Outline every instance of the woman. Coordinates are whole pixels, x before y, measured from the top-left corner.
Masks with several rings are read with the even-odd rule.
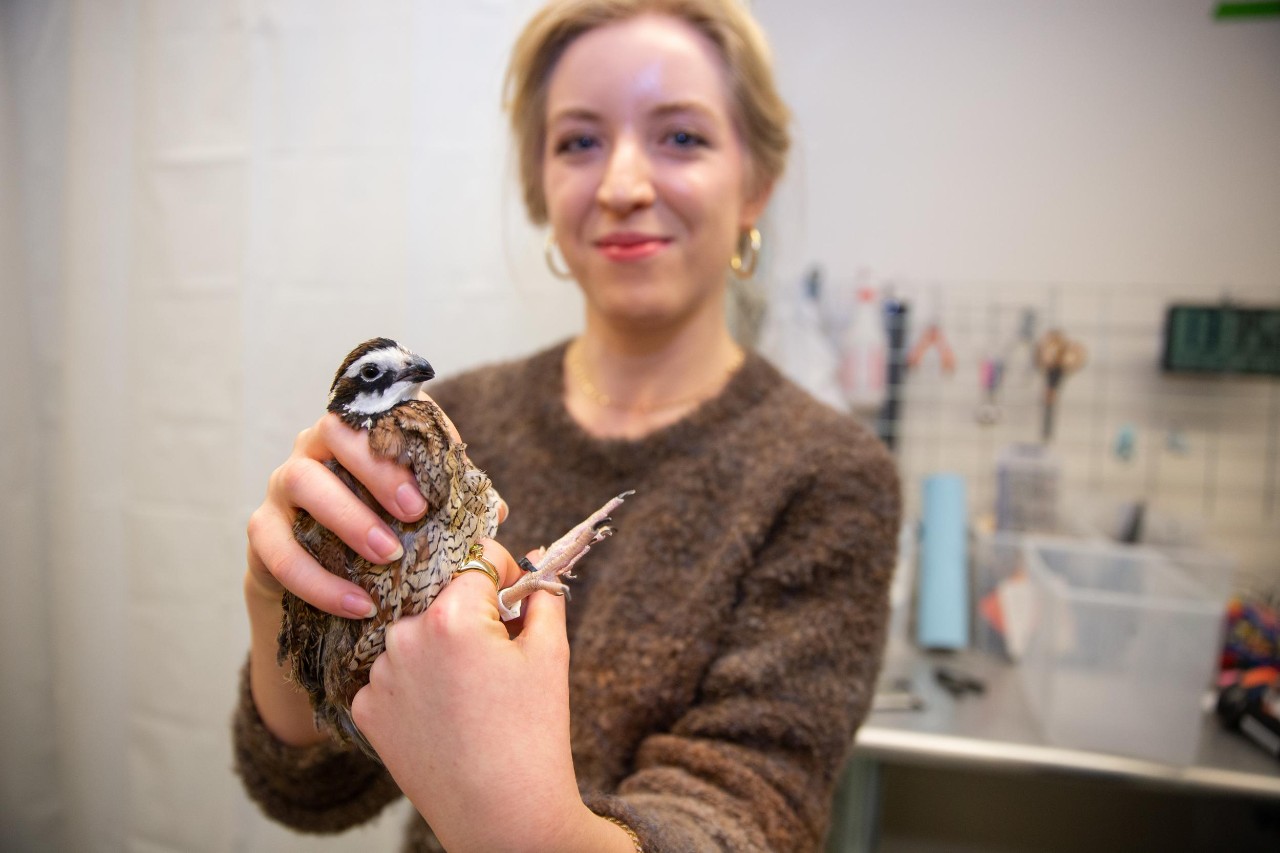
[[[760,238],[754,227],[785,161],[786,113],[774,90],[763,42],[754,24],[733,0],[583,0],[553,3],[536,15],[517,41],[507,82],[529,216],[550,226],[548,261],[580,283],[587,308],[582,336],[519,362],[483,368],[432,388],[511,508],[498,542],[486,542],[485,553],[509,586],[520,572],[511,558],[547,543],[613,493],[636,489],[617,519],[620,532],[583,562],[571,602],[537,592],[514,639],[498,620],[493,585],[476,571],[457,576],[424,615],[398,622],[353,707],[356,722],[386,761],[386,769],[321,739],[304,698],[284,681],[274,657],[283,586],[330,612],[363,618],[371,606],[363,590],[325,573],[291,541],[289,524],[302,507],[367,557],[387,562],[395,550],[380,522],[320,464],[334,456],[361,479],[391,513],[408,521],[424,511],[406,470],[370,460],[364,438],[327,416],[302,434],[251,523],[246,595],[254,635],[236,726],[238,768],[249,790],[270,814],[302,829],[328,832],[365,820],[403,791],[423,817],[408,830],[411,850],[811,850],[821,843],[837,773],[870,699],[884,633],[885,601],[899,516],[896,474],[882,447],[852,420],[824,408],[731,340],[723,316],[729,269],[749,275]]]

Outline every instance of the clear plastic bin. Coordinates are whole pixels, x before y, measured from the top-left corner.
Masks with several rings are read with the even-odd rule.
[[[1203,552],[1174,553],[1139,547],[1028,536],[1022,540],[1022,563],[1029,583],[1027,631],[1018,671],[1030,706],[1050,744],[1129,755],[1181,765],[1195,762],[1203,716],[1202,697],[1211,684],[1219,653],[1226,604],[1232,588],[1232,565],[1225,556]]]

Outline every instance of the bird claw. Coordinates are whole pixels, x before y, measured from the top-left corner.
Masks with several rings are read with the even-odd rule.
[[[614,528],[607,525],[612,520],[608,514],[634,492],[628,491],[612,499],[548,548],[544,550],[537,566],[530,571],[531,564],[521,561],[521,566],[527,573],[514,585],[501,591],[498,596],[498,606],[503,622],[519,617],[523,599],[540,589],[570,598],[568,586],[560,582],[560,578],[573,579],[572,570],[579,560],[590,550],[591,546],[613,534]]]

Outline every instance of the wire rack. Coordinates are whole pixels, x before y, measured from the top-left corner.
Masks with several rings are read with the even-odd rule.
[[[995,511],[997,463],[1003,451],[1017,443],[1044,443],[1061,465],[1062,510],[1074,527],[1105,528],[1138,501],[1158,528],[1226,552],[1236,560],[1238,584],[1264,592],[1280,587],[1280,379],[1262,376],[1165,374],[1160,367],[1166,307],[1173,302],[1276,304],[1280,288],[1250,290],[1190,285],[894,281],[881,291],[910,306],[904,352],[914,357],[897,392],[897,418],[878,425],[899,458],[909,512],[918,509],[920,481],[926,474],[946,470],[966,475],[972,511],[977,515]],[[1050,329],[1058,329],[1085,349],[1085,365],[1062,380],[1053,413],[1051,440],[1044,441],[1045,375],[1035,365],[1032,344]],[[988,390],[991,362],[1003,362],[1003,373],[993,394]]]

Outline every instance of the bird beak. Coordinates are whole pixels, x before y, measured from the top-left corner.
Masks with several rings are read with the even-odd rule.
[[[429,381],[436,375],[428,360],[415,356],[413,361],[400,372],[397,377],[398,381],[419,384]]]

